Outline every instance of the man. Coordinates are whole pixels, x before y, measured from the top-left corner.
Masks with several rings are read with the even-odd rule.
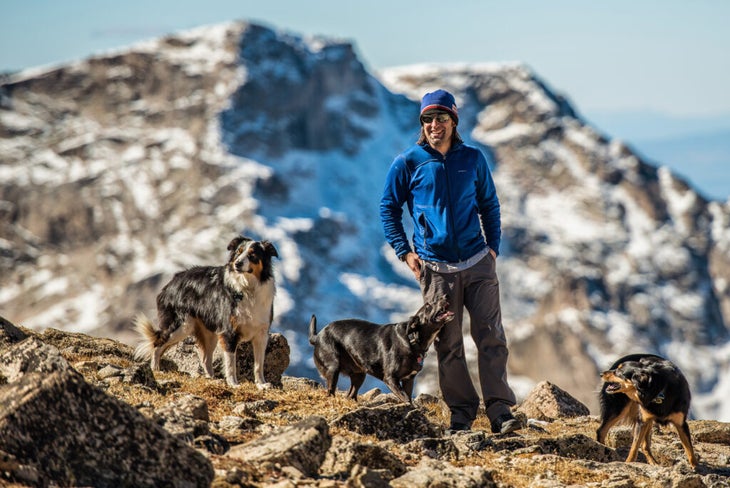
[[[446,91],[438,90],[424,95],[420,111],[421,133],[418,142],[395,158],[387,175],[380,207],[380,214],[386,238],[400,260],[405,262],[419,281],[424,301],[442,293],[448,296],[456,317],[442,329],[435,343],[438,359],[440,388],[451,413],[450,431],[469,430],[476,417],[479,405],[479,397],[470,378],[465,357],[462,330],[463,307],[470,313],[471,335],[477,345],[480,386],[492,432],[504,434],[520,429],[521,425],[512,415],[510,407],[515,404],[515,397],[507,381],[506,368],[508,353],[502,324],[498,282],[495,267],[501,236],[500,204],[485,156],[479,149],[464,144],[456,129],[459,119],[454,97]],[[402,222],[403,204],[408,206],[414,224],[413,249],[409,243]]]

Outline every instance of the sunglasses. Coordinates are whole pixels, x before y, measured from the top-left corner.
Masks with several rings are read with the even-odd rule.
[[[435,119],[439,123],[445,123],[451,119],[450,115],[446,113],[442,112],[441,113],[424,115],[420,117],[421,124],[429,124]]]

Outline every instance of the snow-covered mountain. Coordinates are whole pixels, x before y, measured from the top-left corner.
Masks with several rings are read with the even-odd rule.
[[[674,116],[649,111],[621,112],[599,112],[586,114],[591,124],[610,134],[625,141],[630,147],[651,162],[668,166],[673,171],[687,178],[709,199],[726,200],[730,197],[730,173],[727,169],[730,158],[730,115]]]
[[[730,421],[730,334],[730,204],[707,201],[670,171],[647,164],[618,141],[610,141],[585,123],[567,101],[522,65],[420,65],[370,74],[346,41],[300,36],[253,24],[237,22],[193,30],[63,66],[25,71],[6,78],[0,88],[0,315],[31,328],[55,327],[114,337],[132,343],[131,318],[140,311],[154,316],[155,295],[174,272],[194,264],[223,264],[226,244],[238,232],[273,241],[279,252],[274,329],[285,334],[292,349],[290,373],[316,377],[306,336],[308,318],[315,312],[320,323],[351,316],[382,322],[401,319],[416,310],[421,298],[415,282],[384,242],[377,212],[384,176],[394,156],[417,138],[418,98],[438,86],[452,90],[460,105],[460,132],[470,143],[493,147],[498,163],[493,167],[503,210],[503,250],[498,263],[513,385],[520,394],[540,380],[551,380],[596,410],[597,374],[623,352],[649,351],[663,354],[679,364],[692,384],[694,417]],[[418,376],[418,390],[435,390],[435,375],[427,371]]]

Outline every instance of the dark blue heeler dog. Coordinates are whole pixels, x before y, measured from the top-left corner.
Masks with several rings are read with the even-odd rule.
[[[318,335],[316,329],[316,316],[312,316],[309,327],[309,341],[314,347],[314,362],[321,375],[326,381],[329,394],[334,396],[340,372],[350,377],[351,383],[347,396],[356,401],[359,389],[368,374],[384,382],[401,401],[410,403],[415,375],[422,369],[424,355],[442,327],[455,316],[449,309],[449,302],[444,296],[432,303],[425,303],[409,320],[393,324],[381,325],[358,319],[346,319],[329,323]]]

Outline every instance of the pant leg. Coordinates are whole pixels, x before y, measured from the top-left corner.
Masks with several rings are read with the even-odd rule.
[[[507,381],[507,368],[508,352],[506,339],[502,323],[499,286],[496,270],[496,261],[489,255],[478,263],[464,272],[465,286],[464,302],[471,318],[471,334],[477,348],[480,385],[488,418],[492,421],[502,414],[509,412],[509,407],[516,403],[515,396]]]
[[[455,314],[454,318],[442,328],[434,344],[437,353],[440,388],[445,402],[451,411],[451,421],[470,425],[475,420],[479,405],[479,397],[471,380],[465,356],[463,340],[462,324],[463,314],[463,293],[460,273],[437,273],[424,266],[421,272],[421,279],[420,283],[424,299],[428,301],[439,295],[445,295],[449,298],[450,308]]]

